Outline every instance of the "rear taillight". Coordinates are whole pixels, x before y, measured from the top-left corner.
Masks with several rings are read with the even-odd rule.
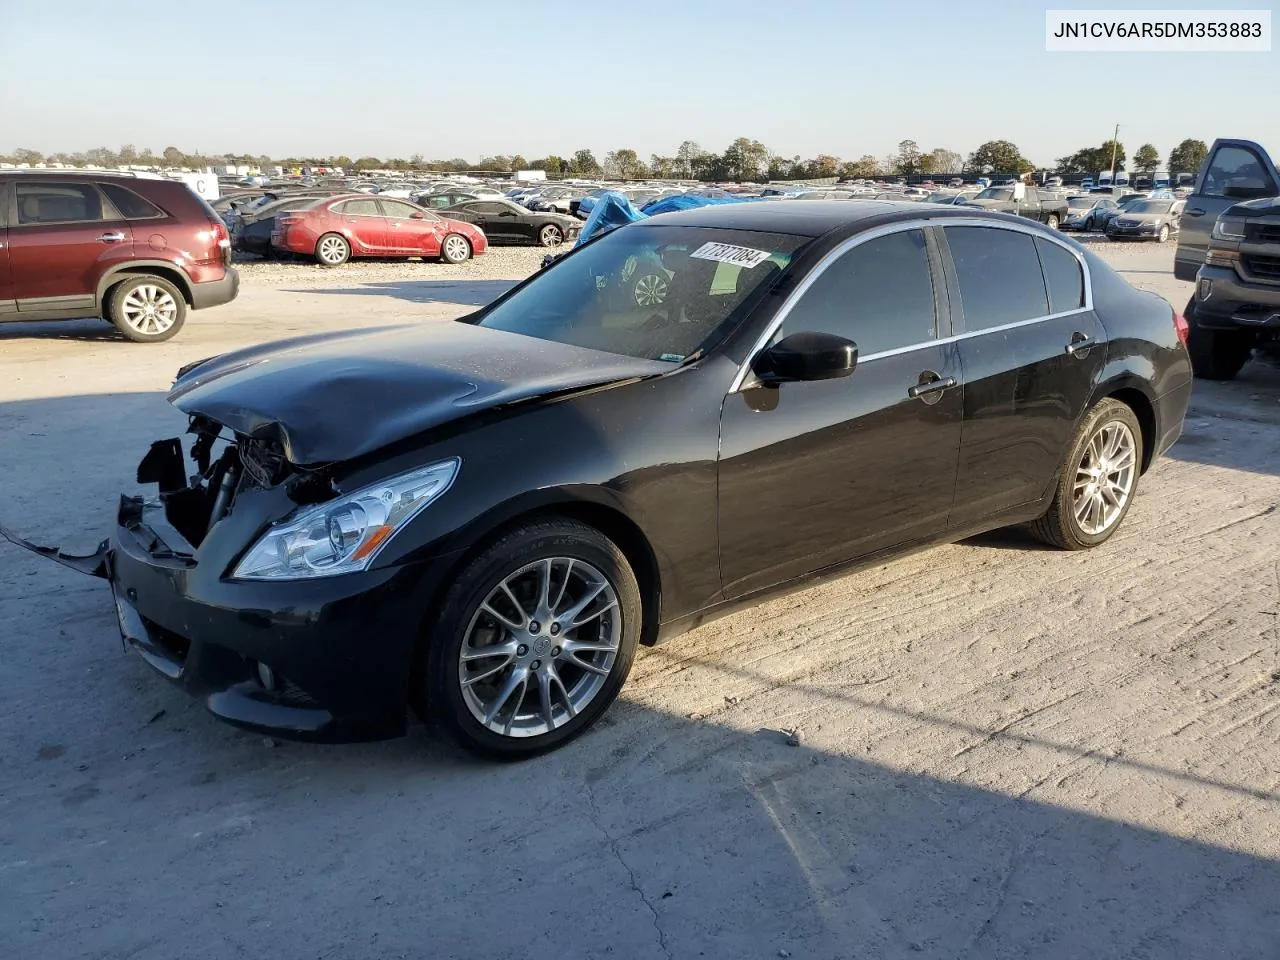
[[[1184,345],[1188,342],[1189,334],[1189,325],[1184,316],[1175,310],[1173,314],[1175,328],[1179,339]]]
[[[221,259],[225,266],[231,263],[231,246],[229,233],[227,227],[221,220],[211,222],[212,228],[211,232],[216,250],[215,256]]]
[[[293,216],[284,215],[276,217],[276,226],[285,227],[299,222],[304,218],[297,216]]]

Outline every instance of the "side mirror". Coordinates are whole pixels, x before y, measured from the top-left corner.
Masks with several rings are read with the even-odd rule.
[[[858,347],[853,341],[833,334],[814,332],[800,332],[784,338],[758,355],[753,364],[753,370],[763,383],[770,385],[786,382],[814,381],[847,377],[853,373],[857,363]]]
[[[420,212],[415,212],[411,214],[411,219],[420,220],[424,219],[424,214]]]

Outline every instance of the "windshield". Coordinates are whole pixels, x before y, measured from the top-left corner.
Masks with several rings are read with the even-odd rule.
[[[648,225],[617,228],[546,269],[525,286],[481,315],[477,325],[637,358],[680,362],[717,342],[778,277],[809,238],[717,228]]]
[[[1068,199],[1068,210],[1086,210],[1091,208],[1097,201],[1088,197],[1072,197]]]
[[[982,200],[1011,200],[1013,197],[1013,191],[1009,188],[988,188],[979,193],[975,199]]]
[[[1164,200],[1135,200],[1126,207],[1127,213],[1142,214],[1167,214],[1171,212],[1172,201]]]

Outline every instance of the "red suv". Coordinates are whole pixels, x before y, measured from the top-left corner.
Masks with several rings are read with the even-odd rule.
[[[90,172],[0,171],[0,321],[63,320],[96,315],[113,323],[128,340],[155,343],[169,339],[182,327],[187,311],[230,302],[238,292],[238,273],[230,266],[231,252],[227,228],[206,202],[181,181]]]
[[[403,200],[356,194],[323,199],[306,209],[290,211],[277,217],[271,245],[280,250],[313,257],[323,266],[338,266],[352,257],[411,256],[440,259],[449,263],[460,263],[487,250],[488,242],[483,231],[472,224],[445,218]]]

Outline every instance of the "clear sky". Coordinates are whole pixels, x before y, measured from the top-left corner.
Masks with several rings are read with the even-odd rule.
[[[616,4],[575,0],[496,0],[443,4],[417,0],[142,2],[138,0],[0,0],[0,153],[24,146],[47,153],[128,144],[160,151],[170,144],[188,152],[443,158],[519,153],[529,158],[631,147],[641,154],[672,154],[685,138],[717,152],[738,136],[754,137],[781,155],[886,156],[904,139],[967,153],[984,140],[1011,139],[1037,165],[1109,138],[1117,121],[1127,150],[1152,141],[1163,156],[1184,137],[1238,136],[1280,145],[1280,54],[1051,54],[1044,52],[1045,8],[1103,8],[1100,2],[855,3],[812,0]],[[1198,0],[1194,8],[1265,7],[1258,0],[1219,4]],[[1112,7],[1161,8],[1132,0]]]

